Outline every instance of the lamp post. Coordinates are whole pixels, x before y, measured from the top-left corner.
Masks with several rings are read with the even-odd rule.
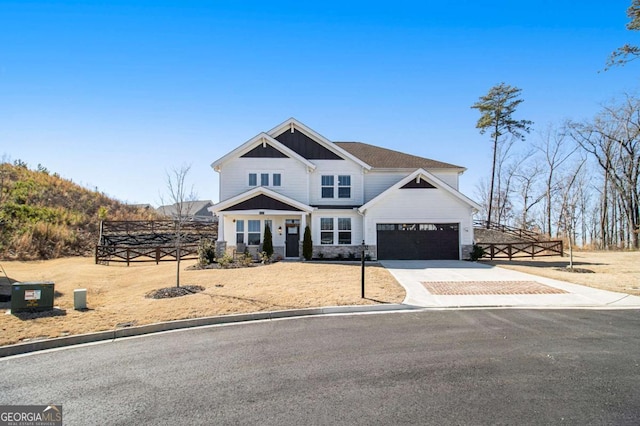
[[[361,298],[365,298],[365,252],[368,248],[367,244],[366,246],[364,240],[362,241],[361,250]]]

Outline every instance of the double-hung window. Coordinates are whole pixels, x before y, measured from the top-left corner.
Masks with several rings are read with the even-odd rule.
[[[261,173],[260,178],[260,182],[261,186],[269,186],[269,174],[267,173]]]
[[[321,198],[336,198],[336,193],[338,198],[351,198],[351,175],[339,175],[335,176],[331,175],[321,175]]]
[[[260,229],[260,220],[248,220],[248,245],[260,245],[260,238],[261,234]]]
[[[338,244],[351,244],[351,218],[338,218]]]
[[[338,175],[338,198],[351,198],[351,176],[347,175]]]
[[[249,186],[257,186],[257,174],[255,173],[249,173]]]
[[[334,198],[334,175],[322,175],[321,178],[321,198]]]
[[[277,185],[277,187],[281,186],[281,174],[279,173],[274,173],[273,176],[273,180],[272,184],[275,188]]]
[[[330,245],[334,243],[334,223],[333,218],[320,218],[321,238],[321,244],[328,244]]]
[[[243,244],[244,242],[244,220],[237,220],[236,223],[236,244]]]

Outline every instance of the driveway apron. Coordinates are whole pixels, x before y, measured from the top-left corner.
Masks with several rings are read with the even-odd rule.
[[[406,290],[405,304],[423,307],[451,308],[456,307],[589,307],[612,308],[640,308],[640,297],[602,290],[475,262],[448,260],[385,260],[380,262]]]

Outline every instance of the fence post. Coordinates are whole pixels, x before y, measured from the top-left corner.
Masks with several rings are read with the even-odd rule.
[[[507,248],[509,260],[512,260],[512,245],[510,242],[507,246]]]
[[[157,266],[159,264],[160,254],[160,248],[158,247],[156,247],[156,262]]]
[[[126,250],[126,256],[127,266],[131,265],[130,264],[130,250],[128,247]]]

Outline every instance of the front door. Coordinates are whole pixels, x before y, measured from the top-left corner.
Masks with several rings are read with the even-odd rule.
[[[286,222],[286,248],[285,257],[291,258],[295,258],[299,257],[299,241],[300,227],[299,220],[292,219],[288,219]]]

